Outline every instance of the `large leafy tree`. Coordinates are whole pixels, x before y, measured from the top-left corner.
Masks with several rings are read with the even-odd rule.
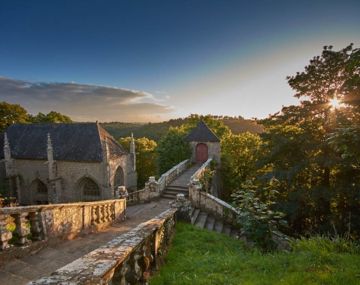
[[[301,100],[298,106],[284,107],[282,111],[262,121],[266,131],[263,135],[266,153],[262,160],[263,164],[268,170],[261,178],[267,178],[274,177],[279,180],[278,189],[280,193],[278,204],[288,215],[289,222],[295,231],[302,233],[311,231],[334,232],[356,231],[360,227],[359,195],[360,175],[357,161],[359,157],[354,142],[358,141],[359,111],[359,49],[355,49],[350,45],[343,49],[335,52],[331,46],[325,46],[321,56],[314,57],[304,71],[288,78],[289,85],[295,90],[295,96]]]
[[[257,169],[256,163],[259,158],[261,147],[261,140],[259,135],[247,132],[237,135],[231,134],[224,137],[221,143],[222,157],[221,156],[222,164],[222,177],[224,189],[223,194],[223,199],[228,199],[233,191],[237,190],[241,184],[252,178]]]
[[[4,131],[8,126],[14,123],[25,123],[29,122],[29,115],[27,111],[21,106],[18,104],[12,104],[5,102],[0,102],[0,131]]]
[[[156,142],[150,139],[144,137],[135,139],[136,155],[136,167],[138,175],[138,187],[143,187],[148,180],[150,176],[157,176],[157,156],[156,149],[157,145]],[[130,141],[131,143],[131,137],[119,138],[119,143],[129,151]]]
[[[222,119],[222,117],[218,117],[210,115],[204,115],[192,114],[188,117],[187,118],[187,122],[184,124],[182,126],[186,132],[188,132],[197,125],[200,120],[204,121],[213,132],[221,139],[231,134],[231,132],[230,128],[225,125]]]
[[[44,114],[40,112],[35,116],[31,116],[31,122],[36,123],[70,123],[72,122],[71,118],[58,112],[52,111],[47,114]]]
[[[191,157],[191,152],[189,144],[185,141],[185,137],[188,133],[184,127],[178,127],[176,128],[170,128],[166,135],[161,138],[158,144],[157,150],[158,156],[158,163],[160,175],[165,172],[180,162]]]

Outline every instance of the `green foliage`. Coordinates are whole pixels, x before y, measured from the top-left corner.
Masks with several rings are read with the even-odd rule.
[[[211,130],[216,134],[219,139],[221,139],[231,134],[231,130],[225,125],[223,121],[215,118],[214,116],[210,115],[203,116],[203,115],[192,114],[187,118],[187,122],[181,126],[188,132],[192,129],[195,128],[200,121],[204,121]]]
[[[261,285],[265,284],[288,285],[341,284],[354,285],[359,283],[359,272],[360,256],[353,244],[345,250],[334,250],[330,247],[324,251],[324,243],[330,243],[334,241],[322,239],[301,240],[294,243],[294,251],[288,252],[279,252],[263,253],[257,250],[247,250],[241,241],[233,239],[222,234],[199,229],[189,224],[177,223],[176,232],[172,245],[166,258],[166,262],[150,281],[150,285],[191,285],[195,284],[204,285],[216,285],[220,284],[235,285],[242,284]]]
[[[170,128],[166,135],[162,137],[158,144],[157,150],[159,170],[160,174],[164,173],[171,168],[182,161],[191,157],[191,150],[189,145],[184,139],[187,133],[184,128],[180,127],[178,128]]]
[[[8,126],[14,123],[25,123],[29,122],[29,116],[26,110],[21,106],[17,104],[12,104],[5,102],[0,102],[0,132],[5,130]]]
[[[256,163],[259,158],[261,143],[259,135],[247,132],[237,135],[230,134],[224,137],[221,142],[222,158],[222,176],[224,188],[223,199],[229,199],[231,193],[234,191],[249,178],[254,176],[257,168]]]
[[[47,114],[44,114],[40,112],[35,116],[31,116],[29,120],[33,123],[70,123],[72,122],[71,118],[58,112],[52,111]]]
[[[58,112],[52,111],[47,114],[39,113],[35,116],[28,113],[26,109],[21,106],[17,104],[12,104],[5,102],[0,102],[0,132],[5,130],[9,125],[16,123],[71,123],[72,121],[69,117]]]
[[[200,182],[202,186],[202,190],[208,193],[210,193],[211,188],[214,174],[215,174],[215,170],[213,166],[212,168],[206,168],[203,173],[201,177],[200,178]]]
[[[156,165],[157,157],[156,149],[157,145],[156,142],[147,138],[135,138],[136,156],[136,166],[138,177],[138,186],[139,188],[143,187],[148,180],[149,176],[156,176],[158,172],[157,171],[157,163]],[[130,141],[131,143],[131,137],[119,138],[119,142],[123,147],[129,151]]]
[[[360,70],[359,49],[354,49],[351,45],[339,51],[333,51],[331,47],[325,47],[321,55],[314,57],[304,71],[288,78],[289,85],[296,91],[295,96],[302,100],[298,106],[284,107],[281,112],[261,121],[265,129],[261,135],[263,143],[257,171],[252,178],[259,189],[264,188],[272,177],[276,178],[279,183],[275,186],[279,194],[276,198],[274,208],[285,213],[288,223],[294,234],[307,235],[315,233],[328,233],[346,235],[357,239],[360,235],[360,176],[359,151],[360,133],[359,129],[360,121],[360,111],[359,104],[360,93],[359,74]],[[335,98],[343,104],[336,109],[330,105],[330,101]]]
[[[259,190],[250,180],[242,185],[242,189],[235,192],[232,196],[236,205],[239,214],[237,218],[239,225],[241,225],[242,232],[247,238],[249,240],[253,242],[263,250],[272,250],[276,248],[276,244],[274,241],[274,235],[282,237],[286,242],[286,237],[278,230],[287,224],[284,218],[284,213],[278,211],[274,211],[272,208],[275,203],[274,201],[278,193],[275,189],[278,182],[274,179],[272,179],[262,193],[258,194]]]

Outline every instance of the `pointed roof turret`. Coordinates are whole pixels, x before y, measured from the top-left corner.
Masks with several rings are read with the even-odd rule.
[[[203,142],[220,142],[219,138],[218,138],[212,130],[208,127],[204,121],[200,121],[197,126],[193,129],[191,131],[189,134],[188,136],[187,134],[186,141],[192,142],[190,141]]]

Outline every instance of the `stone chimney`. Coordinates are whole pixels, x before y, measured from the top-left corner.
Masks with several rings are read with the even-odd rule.
[[[4,152],[5,166],[6,172],[6,176],[10,176],[13,175],[12,166],[11,150],[7,135],[6,131],[4,134],[4,146],[3,150]]]

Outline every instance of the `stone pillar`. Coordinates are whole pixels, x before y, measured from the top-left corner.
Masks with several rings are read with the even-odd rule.
[[[28,213],[20,213],[15,215],[16,233],[17,233],[19,237],[19,241],[20,245],[24,245],[30,242],[27,237],[30,233],[30,229],[28,226],[28,221],[27,219]]]
[[[105,136],[104,143],[104,147],[103,145],[104,153],[104,158],[103,162],[104,168],[104,185],[105,189],[103,189],[101,198],[103,199],[107,199],[114,196],[114,189],[112,189],[111,178],[111,170],[109,162],[110,160],[110,155],[108,143],[107,139]]]
[[[202,187],[200,181],[197,179],[193,179],[189,185],[189,197],[191,204],[195,207],[200,207],[200,192]]]
[[[51,203],[58,203],[61,189],[57,189],[60,188],[56,186],[60,185],[54,180],[57,178],[56,167],[56,163],[54,160],[54,156],[52,143],[50,135],[48,132],[47,137],[47,155],[48,175],[49,182],[48,201]]]
[[[14,175],[13,166],[13,161],[11,157],[11,151],[10,144],[8,140],[7,134],[5,131],[4,136],[4,145],[3,149],[4,153],[4,158],[5,164],[6,176],[9,177]]]
[[[133,170],[135,173],[136,169],[136,148],[134,139],[133,134],[132,132],[131,134],[130,151],[131,156],[132,156]]]
[[[6,249],[10,247],[9,241],[11,240],[12,236],[12,232],[9,231],[6,226],[7,226],[7,224],[9,216],[0,214],[0,249],[2,250]]]

